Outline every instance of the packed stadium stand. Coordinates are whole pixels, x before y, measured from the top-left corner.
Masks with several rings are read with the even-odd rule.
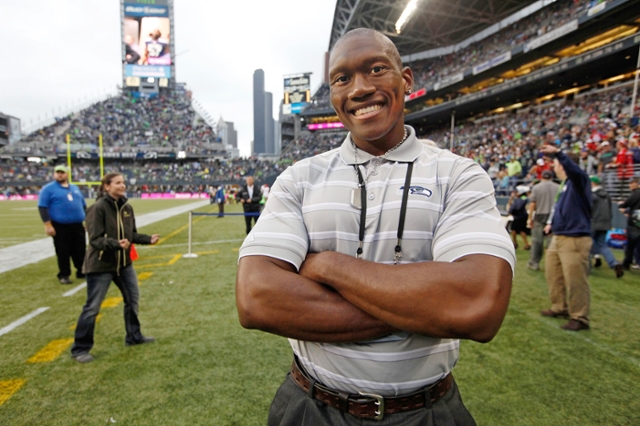
[[[27,153],[35,155],[45,155],[66,152],[65,135],[70,134],[72,143],[81,151],[97,152],[98,136],[102,135],[104,146],[108,152],[140,152],[149,150],[172,151],[176,149],[186,150],[190,153],[214,154],[218,153],[222,154],[224,150],[213,129],[209,126],[195,113],[188,95],[166,92],[157,97],[147,98],[137,98],[125,93],[97,103],[78,113],[60,119],[54,124],[30,134],[19,143],[4,149],[8,153]]]
[[[606,187],[617,200],[628,193],[625,183],[632,175],[640,175],[638,110],[631,107],[635,92],[633,81],[640,45],[640,9],[637,1],[625,0],[598,1],[579,0],[535,1],[529,0],[437,2],[437,7],[421,5],[415,20],[399,35],[390,30],[398,6],[392,1],[363,0],[353,9],[347,0],[338,0],[329,47],[344,33],[357,26],[369,26],[388,34],[399,48],[404,64],[411,67],[415,76],[414,93],[406,98],[406,122],[415,128],[419,136],[434,140],[439,146],[476,160],[493,177],[497,195],[508,195],[515,185],[538,178],[541,156],[536,148],[545,142],[559,144],[564,150],[579,152],[589,173],[601,174]],[[280,159],[228,158],[216,133],[193,109],[189,95],[166,92],[152,99],[139,99],[123,93],[50,125],[1,150],[2,193],[34,191],[48,179],[52,163],[62,162],[66,154],[65,134],[71,135],[74,182],[98,180],[97,137],[102,134],[105,153],[105,172],[118,170],[126,174],[131,191],[172,190],[200,191],[211,183],[239,184],[244,176],[251,174],[270,183],[286,166],[300,159],[338,147],[345,136],[344,129],[309,131],[304,125],[318,123],[339,124],[329,101],[330,86],[325,81],[313,95],[310,104],[302,111],[303,129],[297,135],[284,134]],[[514,176],[507,175],[507,162],[518,161],[523,169]],[[42,163],[27,162],[26,157],[41,157]]]

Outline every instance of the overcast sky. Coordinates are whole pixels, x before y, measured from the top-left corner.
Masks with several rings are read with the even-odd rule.
[[[174,37],[177,57],[175,61],[177,82],[186,82],[195,97],[216,120],[220,117],[235,123],[241,155],[249,155],[253,136],[252,81],[253,72],[260,67],[265,71],[265,89],[273,93],[275,119],[283,91],[282,75],[313,71],[311,78],[312,93],[321,84],[324,55],[328,47],[336,0],[174,0]],[[69,0],[0,0],[2,59],[0,67],[0,112],[21,118],[23,127],[28,129],[46,118],[62,114],[116,90],[122,79],[120,27],[120,5],[118,0],[93,1]]]

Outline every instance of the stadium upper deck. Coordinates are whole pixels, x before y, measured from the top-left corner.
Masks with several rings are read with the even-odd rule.
[[[83,159],[98,158],[98,136],[102,135],[106,158],[136,158],[136,156],[152,158],[176,158],[181,150],[185,157],[216,156],[225,157],[225,148],[215,131],[196,112],[192,107],[190,98],[184,94],[164,92],[159,96],[151,98],[136,98],[126,93],[97,103],[75,114],[61,118],[52,125],[41,129],[29,135],[18,143],[4,148],[3,153],[8,154],[28,156],[66,156],[66,134],[70,135],[72,146],[72,154],[74,158]]]
[[[532,101],[538,98],[578,87],[583,90],[598,82],[632,71],[635,66],[639,41],[630,36],[638,32],[640,13],[639,3],[630,0],[598,1],[576,0],[559,0],[550,2],[522,2],[519,7],[528,7],[490,27],[492,21],[486,19],[484,27],[473,27],[481,31],[470,37],[470,33],[464,33],[465,40],[450,38],[451,45],[425,51],[411,51],[402,58],[413,68],[416,81],[413,95],[406,100],[409,111],[407,121],[415,125],[424,125],[426,121],[439,127],[448,123],[451,114],[455,109],[458,119],[515,103]],[[397,15],[380,13],[377,20],[386,19],[386,25],[377,23],[371,26],[382,30],[394,40],[398,46],[406,46],[410,43],[402,38],[412,38],[412,22],[423,22],[423,13],[430,16],[435,13],[430,2],[428,10],[419,8],[417,15],[400,35],[390,33],[389,27]],[[301,114],[309,118],[333,115],[327,97],[320,96],[329,92],[322,88],[314,95],[313,104]],[[345,31],[363,23],[362,18],[355,9],[348,28],[343,26],[338,19],[341,15],[337,9],[333,33],[337,35],[337,28]],[[580,80],[567,81],[558,79],[557,75],[567,71],[571,67],[585,69]],[[465,22],[463,18],[449,17],[449,22]],[[490,90],[499,95],[483,100]],[[504,96],[505,92],[513,91],[517,96]],[[487,6],[487,2],[479,2],[481,8]],[[528,86],[528,92],[521,89]]]

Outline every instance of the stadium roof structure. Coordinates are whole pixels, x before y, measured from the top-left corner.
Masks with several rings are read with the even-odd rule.
[[[387,35],[396,45],[402,56],[456,44],[472,36],[535,2],[537,0],[424,0],[420,1],[414,14],[403,28],[401,34],[396,34],[395,25],[408,1],[396,0],[337,0],[329,46],[329,51],[342,35],[353,29],[363,27],[375,29]]]

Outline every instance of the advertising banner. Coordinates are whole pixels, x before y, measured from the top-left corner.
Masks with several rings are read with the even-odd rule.
[[[438,90],[445,87],[461,81],[464,79],[464,73],[460,72],[455,74],[449,75],[443,78],[434,84],[433,88],[434,90]]]
[[[171,78],[171,68],[168,66],[153,66],[131,65],[127,64],[125,68],[125,76],[130,77],[130,76],[137,77],[148,77],[167,78]]]
[[[426,95],[427,94],[427,90],[426,88],[422,88],[412,93],[405,97],[405,101],[410,100],[412,100]]]
[[[308,124],[307,126],[308,130],[314,130],[333,129],[337,129],[344,128],[344,125],[340,122],[329,122],[331,123],[326,123]]]
[[[205,199],[209,198],[209,194],[205,193],[141,193],[139,198],[146,199]]]
[[[529,42],[524,46],[524,52],[528,52],[554,40],[559,38],[574,31],[578,29],[578,20],[576,19],[541,36],[536,38]]]
[[[127,64],[125,71],[125,76],[170,78],[171,74],[170,67],[172,63],[172,53],[170,49],[170,33],[171,27],[168,0],[156,0],[151,4],[142,4],[136,3],[132,0],[126,0],[124,7],[123,28],[123,62]]]
[[[489,60],[483,63],[473,67],[472,71],[474,75],[478,74],[498,65],[506,62],[511,60],[511,53],[512,52],[508,51]]]

